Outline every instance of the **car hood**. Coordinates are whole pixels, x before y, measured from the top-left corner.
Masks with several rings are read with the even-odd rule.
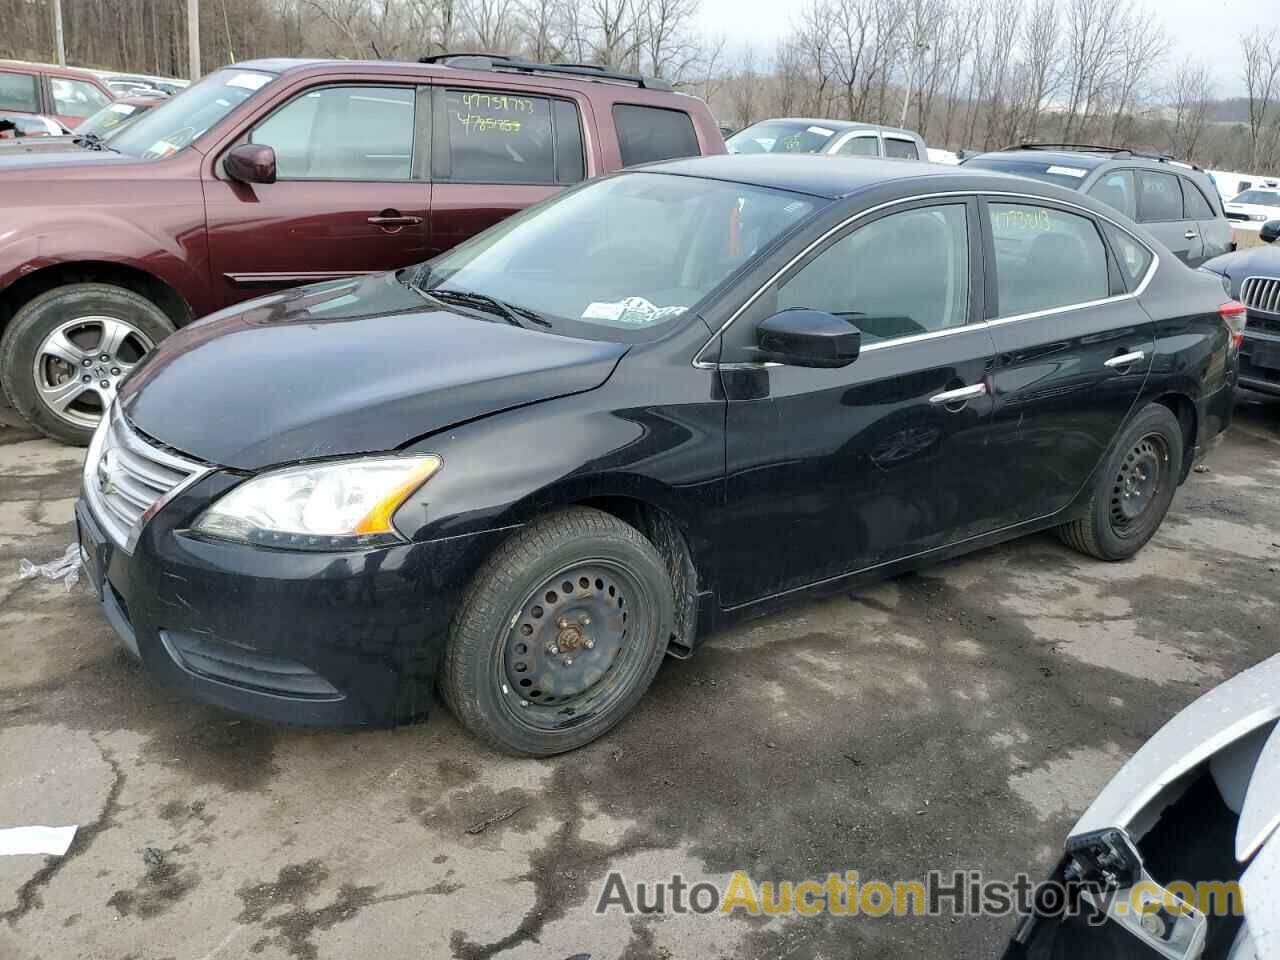
[[[15,174],[25,171],[46,172],[73,167],[112,166],[143,163],[135,158],[108,150],[90,150],[77,147],[72,150],[46,149],[25,150],[18,147],[7,147],[0,151],[0,177],[11,172]],[[13,141],[17,145],[23,141]]]
[[[36,153],[42,154],[54,152],[73,153],[89,152],[77,142],[79,138],[75,134],[63,136],[27,137],[9,140],[0,140],[0,158],[7,157],[11,158]]]
[[[392,450],[446,427],[518,406],[594,389],[605,382],[628,347],[623,344],[576,339],[444,309],[404,286],[391,273],[350,280],[327,282],[259,299],[202,319],[165,340],[123,385],[118,401],[132,425],[156,440],[197,459],[244,471],[303,460]]]
[[[1239,283],[1248,277],[1260,275],[1280,277],[1280,248],[1273,245],[1254,247],[1216,257],[1203,264],[1204,268],[1234,280],[1233,290],[1235,294],[1239,294]]]

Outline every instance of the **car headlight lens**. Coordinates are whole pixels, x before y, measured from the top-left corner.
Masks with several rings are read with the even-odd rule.
[[[192,531],[210,537],[285,549],[334,550],[396,542],[402,539],[391,523],[395,510],[440,468],[442,460],[434,455],[417,456],[386,456],[285,468],[258,475],[235,488],[213,504],[195,523]]]

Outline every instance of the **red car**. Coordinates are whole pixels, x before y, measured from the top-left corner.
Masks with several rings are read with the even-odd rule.
[[[0,238],[0,382],[13,405],[39,430],[68,442],[86,443],[121,379],[162,337],[198,317],[273,290],[334,278],[382,272],[427,260],[529,205],[596,174],[658,159],[724,152],[724,141],[706,104],[664,83],[583,66],[542,65],[502,58],[455,56],[419,63],[282,60],[253,61],[222,69],[145,115],[95,150],[0,156],[0,207],[6,214]]]
[[[116,98],[102,80],[89,71],[53,65],[0,59],[0,111],[12,114],[41,114],[50,117],[69,129],[74,129],[81,121],[97,112]]]

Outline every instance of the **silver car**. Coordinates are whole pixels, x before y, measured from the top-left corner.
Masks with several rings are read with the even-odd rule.
[[[1025,144],[1018,148],[968,157],[963,165],[1029,177],[1084,192],[1117,210],[1143,226],[1180,259],[1192,267],[1235,249],[1231,225],[1224,212],[1221,198],[1209,175],[1194,165],[1163,156],[1110,147],[1063,144]]]
[[[756,122],[726,139],[726,148],[730,154],[781,153],[916,160],[929,160],[926,145],[920,134],[910,130],[857,121],[793,118],[780,118]]]
[[[1006,960],[1047,960],[1051,958],[1168,958],[1172,960],[1259,960],[1280,955],[1280,657],[1276,655],[1210,691],[1173,718],[1135,754],[1086,810],[1066,842],[1066,854],[1052,876],[1059,889],[1077,889],[1083,910],[1024,917],[1005,955]]]

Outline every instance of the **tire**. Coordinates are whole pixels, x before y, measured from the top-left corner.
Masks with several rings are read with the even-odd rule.
[[[630,711],[649,687],[665,655],[674,620],[672,586],[660,554],[638,530],[605,512],[576,506],[541,518],[498,548],[477,573],[457,613],[446,648],[440,686],[448,706],[467,730],[504,752],[546,757],[574,749],[604,735]]]
[[[1153,402],[1137,413],[1121,432],[1094,480],[1086,516],[1056,528],[1062,541],[1077,551],[1102,560],[1116,561],[1131,558],[1151,539],[1163,520],[1176,490],[1183,460],[1184,441],[1179,420],[1167,407]]]
[[[167,315],[150,300],[130,290],[104,283],[74,283],[51,289],[19,308],[0,337],[0,383],[8,400],[31,425],[49,437],[74,445],[87,445],[104,406],[114,396],[119,383],[138,360],[176,328]],[[107,341],[108,360],[101,361],[103,341]]]

